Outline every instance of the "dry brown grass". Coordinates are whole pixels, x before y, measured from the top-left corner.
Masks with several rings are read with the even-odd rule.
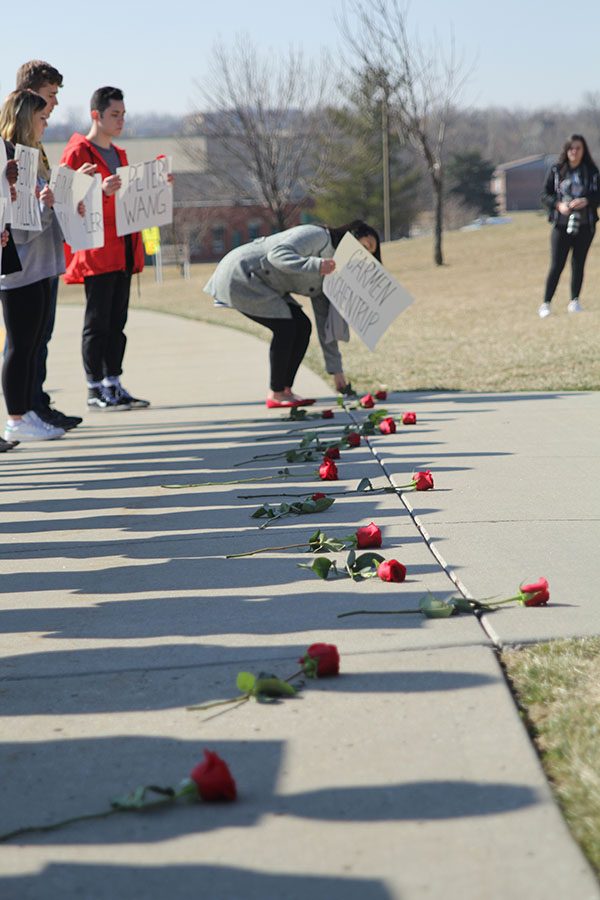
[[[502,659],[541,755],[545,770],[553,784],[558,799],[575,838],[581,845],[596,871],[600,875],[600,745],[598,738],[600,723],[600,638],[576,640],[564,640],[503,652]]]
[[[548,390],[588,390],[600,388],[600,238],[591,247],[582,299],[585,314],[567,315],[569,271],[565,270],[555,298],[555,314],[542,322],[537,315],[549,260],[549,226],[542,214],[520,213],[507,225],[489,226],[475,232],[448,232],[445,237],[446,266],[437,268],[432,263],[431,237],[424,237],[384,245],[383,262],[415,297],[415,303],[395,321],[372,354],[356,337],[343,347],[345,370],[357,389],[366,389],[380,382],[398,390],[431,389],[457,389],[479,391]],[[141,298],[132,290],[132,306],[160,310],[237,328],[265,337],[266,332],[234,311],[215,309],[202,288],[215,266],[208,264],[193,266],[191,281],[185,282],[173,267],[166,269],[163,286],[156,285],[151,267],[140,278]],[[316,372],[324,372],[318,343],[313,339],[306,361]],[[81,302],[81,289],[61,287],[61,302]]]

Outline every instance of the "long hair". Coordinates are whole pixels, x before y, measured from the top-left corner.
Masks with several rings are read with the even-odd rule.
[[[336,227],[328,227],[329,234],[334,248],[338,246],[345,234],[349,232],[357,239],[369,236],[374,238],[376,242],[376,249],[373,255],[381,263],[381,259],[380,238],[378,232],[371,226],[361,220],[354,220],[349,223]]]
[[[0,136],[14,144],[20,144],[39,149],[40,145],[35,136],[33,121],[33,114],[44,110],[47,104],[45,99],[39,95],[29,90],[15,90],[9,94],[0,110]],[[39,173],[47,178],[47,174],[44,170],[43,157],[40,153]]]
[[[561,175],[565,174],[568,167],[568,151],[573,143],[578,140],[583,146],[584,152],[581,163],[587,165],[590,170],[597,170],[597,167],[591,155],[586,139],[580,134],[572,134],[564,144],[558,159],[557,164],[560,170]]]

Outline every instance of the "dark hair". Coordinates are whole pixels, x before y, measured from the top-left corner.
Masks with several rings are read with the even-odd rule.
[[[101,114],[104,113],[112,101],[123,101],[124,97],[123,92],[117,88],[108,86],[104,86],[96,90],[92,96],[90,103],[90,111],[97,111]]]
[[[597,167],[590,153],[587,142],[582,134],[572,134],[564,144],[558,159],[557,164],[560,170],[561,175],[565,174],[568,164],[568,151],[573,143],[577,141],[582,143],[584,151],[582,163],[597,171]]]
[[[369,236],[374,238],[376,242],[376,249],[373,255],[381,263],[380,237],[377,231],[371,226],[361,220],[354,220],[349,223],[334,228],[328,227],[329,232],[334,249],[338,246],[345,234],[349,232],[357,239]]]
[[[45,61],[39,60],[31,60],[18,67],[16,79],[16,90],[29,89],[36,92],[46,84],[56,85],[62,88],[63,82],[63,76],[58,70]]]

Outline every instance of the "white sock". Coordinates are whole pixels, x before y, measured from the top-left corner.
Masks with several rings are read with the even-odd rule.
[[[115,387],[120,384],[120,380],[119,376],[105,376],[102,381],[102,385],[105,387]]]

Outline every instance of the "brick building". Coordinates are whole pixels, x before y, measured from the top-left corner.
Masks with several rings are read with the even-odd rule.
[[[126,150],[130,163],[137,163],[152,159],[161,154],[172,157],[172,170],[175,175],[174,192],[174,220],[172,228],[161,228],[162,242],[188,245],[191,261],[216,261],[234,247],[260,236],[265,236],[277,230],[273,225],[270,209],[247,195],[242,199],[226,193],[216,178],[207,172],[209,155],[219,152],[219,147],[213,139],[198,135],[186,137],[121,139],[117,143]],[[310,220],[311,199],[297,196],[288,209],[289,227]],[[64,142],[50,142],[44,144],[51,165],[57,165],[64,148]]]

